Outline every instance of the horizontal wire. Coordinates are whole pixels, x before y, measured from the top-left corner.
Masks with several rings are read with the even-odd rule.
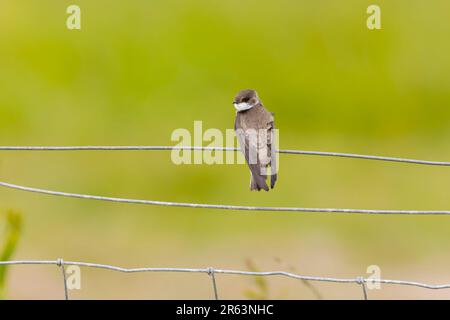
[[[182,146],[0,146],[0,151],[157,151],[180,150],[191,150],[214,151],[238,151],[238,148],[208,147]],[[286,150],[282,149],[277,151],[278,153],[285,154],[334,157],[349,158],[372,160],[381,161],[396,162],[435,166],[450,166],[450,162],[433,161],[393,157],[353,154],[349,153],[327,152],[314,151],[296,150]]]
[[[255,276],[279,276],[302,280],[309,281],[340,283],[352,283],[361,284],[361,282],[366,283],[378,283],[396,285],[401,285],[419,287],[427,289],[450,289],[450,284],[433,285],[414,281],[395,280],[355,277],[357,278],[335,278],[329,277],[307,276],[289,272],[281,271],[269,271],[265,272],[247,271],[207,268],[126,268],[110,265],[84,262],[64,261],[64,266],[75,266],[91,268],[104,269],[118,272],[127,273],[154,272],[166,272],[189,273],[201,273],[210,274],[211,272],[230,275]],[[60,261],[44,260],[21,260],[17,261],[0,261],[0,265],[59,265]]]
[[[54,191],[17,185],[4,182],[0,182],[0,186],[2,187],[35,193],[57,196],[105,201],[123,203],[142,204],[147,205],[196,208],[211,209],[233,210],[254,211],[266,211],[289,212],[334,213],[347,213],[370,214],[388,214],[411,215],[450,215],[450,211],[428,211],[406,210],[377,210],[355,209],[321,208],[284,207],[254,206],[225,205],[219,204],[186,203],[180,202],[173,202],[149,200],[130,199],[126,198],[107,197],[101,196],[82,194]]]

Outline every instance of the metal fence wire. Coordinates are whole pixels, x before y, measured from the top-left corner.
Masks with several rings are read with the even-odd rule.
[[[157,272],[182,273],[197,273],[206,274],[211,280],[213,299],[219,299],[219,290],[216,280],[217,274],[262,277],[285,277],[310,282],[323,282],[345,284],[355,284],[361,287],[362,298],[368,300],[368,291],[366,287],[367,283],[409,286],[435,290],[444,289],[450,289],[450,284],[439,284],[435,285],[412,281],[380,279],[359,277],[353,278],[336,278],[312,276],[307,276],[285,271],[267,271],[263,272],[217,269],[212,267],[204,268],[126,268],[110,265],[85,262],[65,261],[61,259],[53,260],[46,260],[0,261],[0,266],[15,265],[55,265],[62,270],[64,298],[69,300],[69,294],[65,266],[75,266],[108,270],[125,273]],[[164,201],[118,198],[72,193],[27,187],[0,181],[0,186],[7,188],[48,195],[75,198],[127,203],[166,206],[215,209],[246,211],[322,212],[337,213],[384,214],[412,214],[435,215],[450,215],[450,211],[386,210],[351,209],[325,208],[279,207],[249,206],[170,202]],[[0,151],[121,151],[139,150],[144,151],[192,150],[225,151],[237,151],[240,149],[234,148],[162,146],[75,146],[59,147],[37,146],[0,146]],[[433,161],[391,157],[329,152],[294,150],[276,150],[282,154],[336,157],[372,160],[405,163],[420,165],[439,166],[450,166],[450,162]]]
[[[60,258],[56,260],[31,260],[9,261],[0,261],[0,266],[15,265],[54,265],[62,270],[62,276],[64,295],[65,300],[69,300],[69,292],[65,268],[67,266],[75,266],[107,270],[124,273],[144,273],[148,272],[179,273],[197,273],[204,274],[210,277],[212,289],[212,298],[218,300],[219,298],[219,289],[216,280],[216,275],[220,274],[227,275],[252,276],[255,277],[282,277],[311,282],[322,282],[342,284],[354,284],[361,287],[361,298],[368,301],[368,291],[366,287],[367,284],[381,284],[407,286],[435,290],[450,289],[450,284],[441,284],[435,285],[413,281],[395,280],[359,277],[351,278],[339,278],[312,276],[301,275],[296,273],[281,271],[264,271],[264,272],[223,269],[217,269],[212,267],[202,268],[127,268],[111,265],[85,262],[65,261]]]

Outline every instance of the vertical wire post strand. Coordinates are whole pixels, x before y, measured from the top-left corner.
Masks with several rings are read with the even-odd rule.
[[[214,296],[215,300],[219,300],[218,295],[217,285],[216,282],[214,268],[210,267],[209,269],[208,267],[208,275],[211,277],[213,286],[214,294]]]
[[[64,294],[65,300],[69,300],[68,290],[67,285],[66,273],[65,271],[64,262],[62,258],[59,258],[57,261],[57,266],[59,266],[61,268],[63,276],[64,286]]]
[[[365,279],[362,277],[358,277],[356,280],[356,282],[360,285],[361,285],[363,293],[363,296],[364,300],[368,300],[368,296],[366,287],[365,283]]]

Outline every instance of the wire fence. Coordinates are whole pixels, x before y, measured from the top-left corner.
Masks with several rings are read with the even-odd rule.
[[[228,210],[249,211],[303,212],[318,213],[344,213],[367,214],[385,214],[408,215],[450,215],[450,210],[383,210],[340,208],[322,208],[288,207],[248,206],[216,204],[190,203],[163,201],[135,199],[111,197],[56,191],[25,186],[0,181],[1,187],[36,193],[63,197],[87,199],[114,202],[162,206]],[[238,148],[203,147],[187,146],[64,146],[0,146],[0,151],[121,151],[158,151],[179,150],[238,151]],[[281,149],[276,151],[282,154],[337,157],[394,162],[434,166],[450,166],[450,162],[445,162],[378,156],[354,154],[330,152],[309,151],[299,150],[285,150]]]
[[[65,299],[69,299],[69,292],[66,275],[65,266],[75,266],[108,270],[125,273],[157,272],[180,273],[199,273],[207,275],[211,278],[213,297],[219,300],[219,290],[216,280],[216,274],[264,277],[280,276],[310,282],[323,282],[343,284],[355,284],[361,287],[362,298],[368,300],[367,284],[384,284],[416,287],[435,290],[444,289],[450,289],[450,284],[441,284],[435,285],[412,281],[380,279],[359,277],[353,278],[336,278],[312,276],[307,276],[285,271],[268,271],[264,272],[232,270],[210,268],[126,268],[110,265],[85,262],[65,261],[61,258],[53,261],[35,260],[9,261],[0,261],[0,266],[15,265],[55,265],[62,269],[64,294]],[[328,208],[276,207],[227,205],[219,204],[188,203],[132,199],[98,196],[41,189],[18,185],[0,181],[1,187],[30,192],[55,196],[137,204],[198,208],[232,210],[255,211],[315,212],[375,214],[401,214],[450,215],[450,211],[387,210],[348,209]],[[200,147],[178,146],[71,146],[63,147],[41,146],[0,146],[0,151],[121,151],[128,151],[139,150],[143,151],[186,150],[219,151],[237,151],[240,149],[234,148]],[[343,153],[296,150],[276,150],[282,154],[336,157],[405,163],[421,165],[438,166],[450,166],[450,162],[435,161]]]
[[[61,258],[56,260],[31,260],[9,261],[0,261],[0,266],[21,265],[54,265],[58,267],[62,270],[62,274],[64,297],[67,301],[69,298],[69,289],[67,283],[68,282],[65,269],[66,266],[76,266],[81,267],[107,270],[124,273],[157,273],[194,273],[205,274],[210,277],[212,288],[213,298],[219,300],[219,289],[216,280],[216,274],[261,277],[284,277],[309,282],[321,282],[343,284],[355,284],[361,287],[362,298],[368,301],[368,291],[367,284],[381,284],[405,286],[434,290],[450,289],[450,284],[441,284],[435,285],[413,281],[381,279],[371,277],[365,278],[360,276],[353,278],[340,278],[311,276],[307,276],[285,271],[267,271],[263,272],[222,269],[217,269],[212,267],[204,268],[127,268],[111,265],[85,262],[65,261]]]

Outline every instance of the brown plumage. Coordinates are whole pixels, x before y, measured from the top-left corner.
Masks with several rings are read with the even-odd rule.
[[[244,155],[247,163],[251,172],[251,178],[250,189],[259,191],[262,189],[269,191],[266,181],[268,175],[268,170],[269,166],[271,179],[270,187],[273,188],[277,179],[277,170],[274,133],[275,135],[274,115],[265,109],[255,90],[242,90],[237,94],[233,103],[237,111],[235,123],[235,128],[241,151]]]

